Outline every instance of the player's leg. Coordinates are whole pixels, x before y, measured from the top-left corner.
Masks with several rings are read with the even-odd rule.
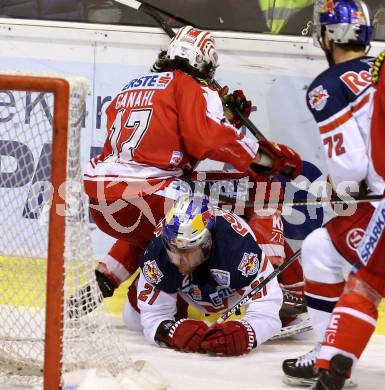
[[[283,362],[283,369],[289,380],[293,383],[310,383],[316,379],[316,373],[314,369],[315,359],[319,350],[324,334],[329,323],[332,311],[342,292],[345,284],[345,280],[353,264],[358,261],[356,250],[373,213],[374,209],[370,204],[359,204],[355,213],[350,216],[342,216],[334,218],[324,228],[316,229],[304,240],[302,247],[302,263],[305,279],[305,294],[310,318],[316,337],[316,344],[314,349],[307,354],[296,359],[288,359]]]
[[[385,276],[372,273],[365,267],[350,273],[343,293],[333,311],[331,319],[325,334],[324,340],[315,365],[320,371],[319,379],[312,389],[342,389],[346,380],[350,376],[352,368],[360,357],[375,330],[378,314],[377,308],[385,294]]]
[[[297,316],[307,311],[306,303],[304,299],[304,277],[302,267],[300,263],[300,259],[299,258],[282,272],[278,276],[278,280],[283,293],[283,304],[280,313],[281,322],[283,326],[293,325],[303,320]],[[285,240],[285,246],[284,244],[286,258],[290,258],[294,253],[289,244]]]
[[[314,369],[315,361],[320,348],[324,333],[328,325],[333,308],[342,292],[345,282],[344,278],[351,268],[351,266],[337,251],[334,247],[327,231],[324,227],[314,231],[306,237],[302,244],[302,264],[305,277],[305,296],[307,300],[308,311],[316,338],[316,343],[314,348],[308,353],[297,358],[288,359],[283,362],[283,370],[287,378],[287,382],[294,384],[311,384],[316,379],[317,375]]]
[[[95,271],[98,283],[104,298],[112,296],[114,291],[121,283],[125,281],[135,272],[139,265],[139,257],[142,251],[142,247],[135,246],[124,240],[118,239],[111,248],[110,250],[98,264]]]
[[[162,219],[172,203],[172,200],[156,194],[151,195],[124,203],[124,207],[122,207],[112,214],[109,209],[114,202],[113,201],[101,203],[94,199],[90,200],[92,205],[91,209],[91,213],[95,222],[100,229],[117,240],[108,253],[99,263],[96,269],[96,275],[99,285],[104,297],[108,297],[112,296],[115,289],[132,275],[139,266],[139,257],[142,251],[151,239],[157,223]]]
[[[374,214],[357,251],[360,259],[350,274],[343,293],[333,311],[332,318],[326,331],[322,347],[317,360],[316,365],[321,371],[320,377],[314,389],[323,389],[330,382],[335,389],[341,389],[346,379],[350,373],[350,369],[360,357],[374,331],[378,315],[378,306],[385,295],[385,260],[384,255],[385,249],[384,204],[380,204]]]

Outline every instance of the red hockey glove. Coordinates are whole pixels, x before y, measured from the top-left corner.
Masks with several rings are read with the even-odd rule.
[[[185,352],[203,352],[200,345],[201,345],[202,338],[208,329],[208,326],[205,322],[194,320],[183,319],[176,322],[171,328],[169,334],[169,338],[168,343],[171,348],[184,351]]]
[[[270,168],[253,162],[251,169],[257,172],[275,176],[278,175],[290,180],[295,179],[301,172],[303,168],[303,163],[299,155],[292,149],[286,145],[273,143],[267,140],[260,140],[258,152],[263,158],[264,154],[271,162]]]
[[[242,90],[235,90],[232,94],[228,94],[228,86],[224,86],[219,92],[221,98],[224,105],[224,111],[226,116],[230,122],[234,127],[239,128],[243,125],[243,121],[236,116],[232,111],[233,108],[237,108],[247,119],[250,115],[252,106],[252,101],[247,100]]]
[[[254,331],[250,325],[250,324],[245,321],[242,320],[238,321],[229,321],[222,324],[216,324],[210,327],[204,336],[201,346],[206,352],[218,355],[233,356],[241,355],[246,353],[256,346],[256,339]]]

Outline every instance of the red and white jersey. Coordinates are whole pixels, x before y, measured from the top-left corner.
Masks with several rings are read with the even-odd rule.
[[[107,118],[107,136],[103,151],[100,155],[90,161],[84,176],[86,193],[92,197],[97,197],[97,187],[103,182],[105,199],[117,199],[132,188],[135,195],[142,183],[147,194],[159,190],[159,185],[151,192],[151,185],[159,183],[164,179],[181,176],[184,168],[194,166],[196,162],[207,158],[230,163],[240,171],[246,171],[257,152],[258,144],[256,140],[245,137],[241,132],[229,124],[224,115],[221,101],[217,92],[181,71],[177,70],[173,72],[151,73],[130,81],[114,99],[106,110]]]
[[[362,57],[332,66],[316,78],[309,87],[307,94],[307,103],[318,125],[327,160],[329,170],[333,183],[336,187],[344,181],[352,181],[358,183],[365,181],[371,192],[378,194],[382,193],[385,187],[384,181],[377,173],[374,168],[370,152],[370,124],[372,109],[372,101],[374,90],[371,84],[371,74],[373,62],[373,57]],[[346,190],[345,186],[340,190]]]

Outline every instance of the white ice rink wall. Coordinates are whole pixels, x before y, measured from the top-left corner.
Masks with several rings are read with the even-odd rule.
[[[90,81],[91,90],[87,100],[87,114],[82,131],[82,164],[86,163],[92,153],[96,153],[103,144],[105,135],[105,109],[111,99],[128,81],[142,73],[147,72],[161,48],[165,48],[169,39],[160,29],[139,27],[83,24],[79,23],[41,22],[26,20],[0,19],[0,70],[5,70],[55,74],[77,75],[85,77]],[[305,161],[304,175],[310,183],[325,177],[325,164],[316,126],[306,106],[305,95],[307,87],[313,78],[327,67],[322,51],[314,47],[310,38],[239,33],[219,31],[215,33],[220,59],[216,79],[223,85],[229,85],[230,89],[243,89],[257,109],[251,114],[251,119],[267,138],[289,145],[299,151]],[[285,233],[291,240],[301,240],[313,229],[322,225],[327,220],[327,210],[298,207],[290,217],[285,217]],[[107,251],[110,241],[95,228],[94,233],[95,253],[98,257]],[[12,96],[5,91],[0,91],[0,124],[9,119],[1,113],[1,107],[12,105]],[[370,53],[375,55],[385,48],[385,43],[375,43]],[[40,99],[32,100],[31,112],[35,105],[44,104]],[[296,198],[306,197],[306,191],[297,191]],[[37,167],[41,154],[33,157]],[[25,121],[31,120],[26,112]],[[208,167],[218,167],[211,162]],[[2,172],[0,159],[0,179]],[[36,223],[41,218],[37,214]],[[31,173],[31,185],[34,178]],[[1,159],[8,158],[2,154]],[[20,209],[20,219],[23,213]]]

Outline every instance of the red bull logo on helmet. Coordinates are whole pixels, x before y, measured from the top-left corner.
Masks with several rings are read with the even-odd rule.
[[[333,12],[335,7],[334,0],[327,0],[324,5],[323,10],[322,8],[322,12]]]
[[[248,276],[257,274],[258,271],[260,266],[260,260],[257,254],[251,253],[244,253],[243,257],[238,267],[238,269],[242,274],[243,276],[248,277]]]

